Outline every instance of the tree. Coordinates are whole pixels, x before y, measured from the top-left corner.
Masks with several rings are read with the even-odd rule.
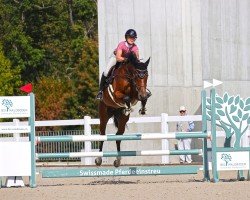
[[[9,60],[5,57],[3,52],[2,49],[2,44],[0,43],[0,84],[0,96],[5,96],[12,95],[16,94],[18,89],[21,84],[21,79],[20,74],[19,76],[20,71],[19,67],[12,68],[10,60]]]
[[[83,41],[84,46],[81,58],[76,63],[71,73],[70,77],[74,86],[74,95],[69,99],[68,104],[68,111],[67,115],[71,118],[82,118],[86,115],[89,115],[93,117],[97,117],[98,109],[98,103],[95,98],[96,94],[98,90],[98,73],[99,75],[98,68],[98,53],[97,42],[93,40],[87,40],[87,39]]]
[[[56,1],[52,0],[35,0],[31,1],[27,0],[0,1],[0,42],[2,41],[4,54],[7,60],[11,60],[10,65],[11,69],[19,69],[19,76],[22,82],[20,86],[28,82],[33,83],[37,100],[37,106],[36,119],[81,118],[85,115],[97,116],[97,103],[95,100],[95,95],[98,89],[98,64],[97,21],[97,6],[96,1],[90,0],[60,0]],[[57,96],[59,100],[54,101]]]
[[[34,91],[36,95],[36,119],[39,120],[49,120],[64,119],[64,117],[67,112],[66,106],[66,102],[69,97],[73,95],[72,93],[72,89],[70,83],[67,81],[63,81],[56,79],[52,77],[42,77],[35,86]]]
[[[33,81],[38,74],[41,69],[43,59],[44,55],[44,51],[32,42],[35,40],[30,35],[26,33],[25,27],[27,26],[26,21],[26,13],[32,9],[32,5],[29,1],[26,0],[22,1],[5,1],[0,3],[0,36],[3,46],[3,50],[6,56],[11,62],[13,68],[16,67],[20,68],[20,72],[23,82]]]

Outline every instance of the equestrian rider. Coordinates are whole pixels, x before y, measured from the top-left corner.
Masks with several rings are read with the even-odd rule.
[[[99,91],[96,97],[97,99],[101,100],[103,95],[103,91],[105,84],[106,79],[109,71],[111,67],[112,67],[118,62],[122,62],[126,61],[126,57],[130,52],[134,52],[138,59],[139,59],[139,50],[136,44],[135,45],[135,41],[137,38],[137,34],[135,30],[134,29],[130,29],[126,31],[125,36],[125,41],[120,42],[117,47],[114,51],[110,57],[110,58],[105,70],[102,75],[99,88]]]

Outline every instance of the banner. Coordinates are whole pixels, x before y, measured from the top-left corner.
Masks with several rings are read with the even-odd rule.
[[[30,97],[28,96],[1,96],[0,99],[0,118],[15,118],[30,117]]]
[[[243,152],[218,152],[217,155],[217,167],[218,171],[231,170],[249,170],[249,152],[245,152],[245,151]]]

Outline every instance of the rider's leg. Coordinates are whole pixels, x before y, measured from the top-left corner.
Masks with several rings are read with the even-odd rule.
[[[104,88],[106,80],[106,77],[103,72],[101,79],[99,87],[99,91],[96,97],[98,99],[102,99],[102,92]]]
[[[106,82],[107,75],[110,69],[110,68],[116,64],[116,58],[115,56],[111,56],[108,63],[106,68],[103,74],[102,75],[99,88],[99,91],[96,97],[96,98],[100,100],[102,99],[103,91],[105,84],[105,80]]]

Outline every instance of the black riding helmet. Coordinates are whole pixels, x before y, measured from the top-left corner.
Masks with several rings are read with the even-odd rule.
[[[135,38],[136,39],[137,38],[137,34],[135,30],[134,29],[131,29],[127,30],[125,34],[125,38],[127,39],[127,37]]]

